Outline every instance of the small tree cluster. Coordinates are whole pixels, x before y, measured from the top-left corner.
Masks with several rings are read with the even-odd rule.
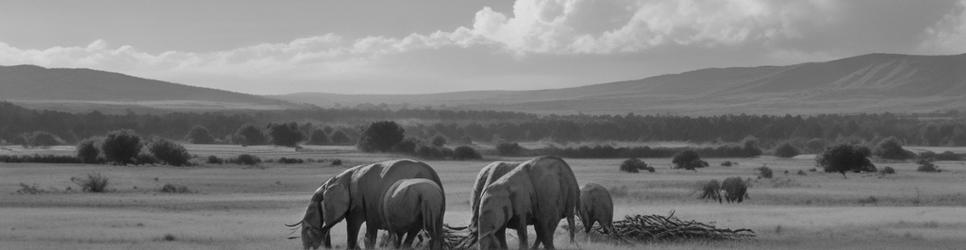
[[[953,152],[949,151],[945,151],[941,153],[937,154],[931,151],[925,151],[918,154],[918,159],[926,159],[932,161],[958,161],[963,160],[961,156]]]
[[[321,129],[314,129],[310,134],[310,135],[306,144],[311,145],[326,145],[331,143],[329,139],[329,137],[325,131]]]
[[[297,123],[292,122],[290,123],[283,123],[277,124],[271,123],[267,126],[272,144],[278,146],[295,147],[304,139],[304,135],[300,131]]]
[[[156,139],[148,145],[148,150],[153,157],[158,161],[173,166],[184,166],[189,165],[189,161],[192,157],[182,145],[181,145],[165,139]]]
[[[496,147],[497,153],[502,156],[519,156],[524,152],[524,148],[515,142],[499,142]]]
[[[796,156],[800,154],[800,150],[798,148],[787,142],[780,144],[779,146],[774,149],[774,155],[779,157],[786,158],[791,158]]]
[[[941,172],[941,169],[931,161],[930,160],[920,159],[918,163],[919,165],[917,169],[917,171],[922,172]]]
[[[215,138],[212,136],[207,128],[203,126],[194,126],[185,137],[185,141],[195,144],[211,144],[215,143]]]
[[[122,165],[136,163],[136,158],[141,151],[143,145],[140,137],[131,130],[118,130],[109,133],[106,135],[101,143],[101,151],[103,154],[106,161]]]
[[[264,132],[258,127],[251,124],[246,124],[241,127],[235,132],[233,141],[238,144],[245,146],[252,145],[263,145],[268,143],[268,139]]]
[[[229,160],[229,162],[242,165],[255,165],[261,162],[260,158],[256,156],[248,154],[241,154],[234,158]]]
[[[110,182],[108,177],[103,175],[99,173],[91,173],[84,177],[72,177],[71,181],[80,186],[82,191],[84,192],[99,193],[107,191],[107,188]]]
[[[760,172],[759,173],[758,177],[768,179],[773,178],[773,173],[772,169],[766,166],[763,166],[756,169]]]
[[[872,172],[877,171],[873,163],[868,159],[870,152],[868,148],[856,145],[846,144],[842,144],[828,148],[820,155],[816,159],[817,166],[824,168],[825,172],[836,172],[841,173],[844,177],[846,172]]]
[[[475,160],[480,159],[482,158],[481,154],[474,149],[474,148],[467,146],[460,146],[454,149],[453,158],[456,160]]]
[[[700,157],[697,153],[692,150],[685,150],[673,156],[672,161],[674,168],[678,169],[695,170],[698,168],[708,167],[708,163],[700,159]]]
[[[358,149],[365,152],[387,152],[395,145],[402,141],[404,137],[405,131],[403,128],[393,121],[383,121],[372,123],[364,130],[357,144]]]
[[[104,161],[100,148],[101,148],[102,138],[89,138],[81,141],[76,147],[76,155],[83,163],[87,163],[91,164],[96,163],[100,163]]]

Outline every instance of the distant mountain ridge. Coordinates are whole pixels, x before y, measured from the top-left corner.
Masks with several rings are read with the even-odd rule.
[[[298,93],[273,97],[285,100],[327,106],[338,104],[351,106],[362,103],[408,104],[413,106],[440,105],[472,109],[488,109],[522,111],[542,113],[650,113],[717,114],[731,113],[794,114],[872,112],[927,112],[966,108],[966,54],[937,56],[890,54],[869,54],[829,61],[779,66],[712,68],[626,81],[590,85],[570,88],[523,91],[476,91],[413,95],[348,95],[317,93]]]
[[[169,107],[215,109],[235,107],[242,108],[266,109],[283,108],[293,106],[287,102],[259,96],[148,79],[111,72],[88,69],[48,68],[32,65],[17,65],[15,66],[0,66],[0,99],[29,104],[56,105],[88,104],[93,105],[142,105],[162,108]]]

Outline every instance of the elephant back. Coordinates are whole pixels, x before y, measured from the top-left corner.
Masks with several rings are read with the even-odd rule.
[[[357,201],[362,204],[357,204],[364,210],[367,225],[379,225],[378,228],[385,229],[385,224],[381,213],[382,205],[382,198],[388,188],[399,180],[419,178],[427,179],[437,184],[442,190],[442,184],[438,175],[435,170],[424,162],[406,159],[380,162],[371,164],[359,169],[357,173],[353,176],[356,181],[353,189],[357,192],[354,192],[353,203]],[[361,199],[355,199],[355,197],[361,197]]]
[[[505,175],[521,163],[519,162],[512,162],[496,161],[484,166],[477,175],[471,195],[471,199],[470,201],[472,214],[469,228],[472,230],[476,230],[476,224],[479,213],[479,206],[481,197],[486,186],[492,183],[496,180]]]
[[[535,192],[537,202],[535,205],[537,214],[554,214],[562,218],[574,215],[577,209],[579,202],[579,188],[574,174],[569,165],[558,157],[544,156],[522,163],[520,167],[526,168],[530,176]]]

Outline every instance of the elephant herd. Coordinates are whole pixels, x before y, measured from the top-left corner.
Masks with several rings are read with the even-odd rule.
[[[347,231],[347,246],[350,250],[359,248],[356,242],[362,223],[366,223],[364,243],[367,248],[374,248],[378,229],[389,231],[393,248],[410,247],[417,234],[422,230],[428,232],[430,249],[441,249],[443,244],[443,216],[446,209],[445,193],[438,174],[427,163],[411,160],[395,160],[353,167],[327,180],[314,193],[301,221],[289,227],[301,227],[301,237],[304,249],[332,248],[329,232],[334,225],[345,220]],[[570,240],[574,244],[575,216],[580,216],[586,231],[590,231],[593,224],[597,221],[606,232],[612,230],[613,202],[607,189],[597,184],[590,183],[578,188],[576,177],[568,164],[558,157],[544,156],[521,162],[494,162],[483,167],[477,176],[471,196],[472,217],[469,225],[471,244],[479,243],[479,249],[507,249],[506,228],[515,229],[520,249],[528,249],[527,226],[532,225],[536,233],[532,248],[538,248],[541,244],[547,249],[554,249],[554,233],[562,219],[566,219]]]

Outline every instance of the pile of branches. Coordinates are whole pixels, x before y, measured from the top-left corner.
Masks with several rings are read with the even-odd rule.
[[[444,224],[443,231],[443,240],[442,249],[467,249],[467,247],[459,246],[470,238],[470,230],[465,227],[454,227]],[[422,248],[428,248],[430,236],[427,231],[421,229],[414,242],[413,247],[417,249]],[[386,248],[390,247],[391,237],[389,234],[384,234],[381,242],[380,247]]]
[[[642,242],[679,241],[702,240],[735,240],[750,239],[755,237],[754,230],[742,228],[736,229],[720,228],[710,225],[692,220],[686,221],[674,217],[674,210],[668,216],[654,215],[630,215],[621,220],[613,222],[614,232],[610,234],[606,233],[599,225],[595,225],[593,232],[625,243]]]

